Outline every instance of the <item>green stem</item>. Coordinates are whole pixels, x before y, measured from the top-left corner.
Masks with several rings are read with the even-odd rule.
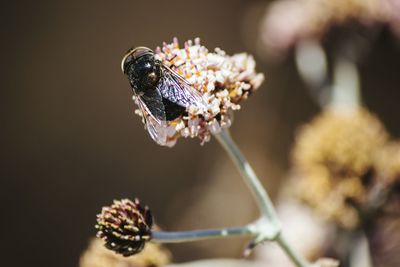
[[[290,245],[282,234],[281,234],[277,237],[276,241],[282,249],[291,260],[296,266],[301,267],[309,266],[310,264],[302,258],[302,256],[298,254],[297,253]]]
[[[255,197],[257,203],[262,214],[272,223],[277,223],[277,217],[272,203],[268,195],[263,186],[257,177],[254,171],[233,140],[230,135],[229,131],[226,129],[222,129],[221,133],[215,135],[216,138],[228,154],[238,169],[245,181],[247,185]]]
[[[171,243],[188,242],[195,241],[212,238],[216,238],[232,236],[244,236],[255,235],[254,228],[250,225],[247,226],[237,227],[217,229],[209,229],[188,231],[172,232],[165,232],[161,231],[152,233],[152,241],[162,243]]]
[[[305,267],[310,265],[307,261],[300,256],[287,241],[281,233],[281,226],[274,207],[270,198],[250,165],[242,154],[240,150],[232,139],[228,130],[224,128],[220,133],[215,135],[215,136],[235,164],[254,196],[261,212],[261,218],[257,221],[256,226],[258,235],[255,240],[255,244],[268,240],[276,241],[291,260],[297,267]]]
[[[218,238],[232,236],[254,236],[254,240],[250,244],[252,247],[267,240],[276,241],[291,260],[297,267],[306,267],[311,265],[299,255],[295,251],[283,236],[281,232],[280,222],[277,216],[272,202],[264,188],[256,175],[254,171],[232,139],[227,129],[223,129],[221,133],[214,135],[223,147],[237,167],[254,196],[261,212],[261,216],[256,222],[242,227],[238,227],[217,229],[211,229],[176,232],[152,232],[152,241],[162,243],[170,243],[187,242],[213,238]]]
[[[332,89],[332,94],[331,98],[330,105],[336,108],[349,108],[353,109],[359,107],[361,103],[360,80],[358,69],[356,64],[350,60],[346,59],[342,57],[336,59],[334,67],[334,73]]]

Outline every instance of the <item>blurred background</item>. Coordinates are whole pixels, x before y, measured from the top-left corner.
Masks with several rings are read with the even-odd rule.
[[[265,74],[266,80],[257,93],[242,105],[242,111],[236,113],[231,132],[272,196],[276,196],[290,165],[290,151],[298,126],[310,120],[321,109],[311,98],[297,72],[293,58],[289,57],[279,64],[271,64],[256,52],[256,42],[260,21],[269,2],[256,0],[184,1],[44,1],[13,1],[3,4],[1,9],[2,109],[2,158],[1,162],[2,238],[3,266],[78,266],[79,257],[95,233],[95,216],[103,205],[109,204],[112,199],[138,197],[151,207],[158,225],[167,230],[176,230],[239,225],[257,218],[257,209],[241,178],[215,140],[201,147],[198,140],[180,140],[173,149],[157,146],[144,130],[139,117],[135,116],[131,89],[120,69],[120,62],[125,52],[132,46],[144,45],[153,48],[178,37],[181,43],[199,36],[209,50],[220,47],[230,54],[246,51],[255,55],[258,71]],[[400,137],[399,108],[400,90],[400,45],[388,31],[383,31],[369,54],[364,59],[360,67],[364,104],[380,118],[393,137]],[[247,240],[234,238],[229,240],[205,241],[194,243],[170,245],[175,262],[213,257],[239,257]]]

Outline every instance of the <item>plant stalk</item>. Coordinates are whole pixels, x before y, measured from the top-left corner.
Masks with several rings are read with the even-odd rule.
[[[282,233],[277,237],[276,241],[278,244],[286,254],[297,267],[301,267],[310,266],[310,264],[290,246],[290,245]]]
[[[307,261],[300,256],[287,241],[281,233],[281,226],[274,207],[271,200],[254,171],[233,140],[228,130],[224,128],[221,133],[214,135],[228,154],[238,169],[244,179],[250,190],[253,194],[261,212],[261,217],[258,221],[258,235],[256,238],[256,243],[261,243],[262,241],[269,240],[276,241],[278,244],[297,267],[305,267],[310,265]]]
[[[263,186],[257,177],[254,171],[233,140],[228,130],[226,129],[222,129],[221,133],[215,135],[216,138],[235,164],[250,190],[253,194],[262,215],[268,219],[272,223],[276,223],[278,222],[275,210],[273,206],[272,202],[269,197]]]
[[[172,232],[166,232],[160,231],[152,233],[152,241],[160,243],[172,243],[189,242],[207,239],[212,238],[218,238],[232,236],[243,236],[247,235],[247,236],[256,234],[252,225],[247,225],[247,226],[227,228],[217,229],[209,229],[188,231]]]
[[[254,240],[250,244],[252,247],[267,240],[274,241],[278,244],[297,267],[307,267],[311,265],[301,257],[285,239],[281,232],[281,225],[271,200],[252,168],[237,146],[232,139],[227,129],[222,129],[221,133],[215,135],[216,138],[228,154],[238,169],[247,185],[254,196],[260,210],[261,216],[256,222],[240,227],[186,231],[178,232],[165,232],[161,231],[152,233],[152,241],[162,243],[171,243],[188,242],[213,238],[217,238],[233,236],[253,236]]]

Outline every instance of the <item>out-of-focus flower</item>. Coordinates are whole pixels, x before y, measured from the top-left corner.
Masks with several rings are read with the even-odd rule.
[[[95,227],[98,231],[96,236],[104,240],[106,248],[107,248],[125,256],[130,256],[143,250],[146,242],[151,239],[151,230],[153,223],[153,218],[147,206],[143,207],[137,199],[133,202],[128,199],[122,199],[121,201],[115,200],[113,204],[109,207],[103,207],[101,213],[97,217],[97,223]]]
[[[355,227],[359,222],[358,212],[356,208],[366,201],[368,192],[371,186],[371,177],[375,158],[380,148],[384,145],[388,138],[385,128],[376,117],[364,109],[359,109],[348,111],[330,109],[326,110],[309,124],[304,126],[297,137],[293,155],[295,172],[298,176],[296,183],[296,194],[316,211],[322,217],[335,222],[342,226],[349,228]]]
[[[390,19],[389,21],[390,25],[394,32],[396,32],[397,35],[400,35],[400,1],[398,0],[386,0],[386,1],[388,4],[390,12]]]
[[[112,252],[104,247],[102,241],[96,238],[91,240],[90,245],[80,258],[80,267],[161,267],[167,265],[170,261],[171,257],[169,251],[168,251],[160,245],[151,243],[147,244],[141,253],[130,257],[123,257],[119,255]]]
[[[376,24],[389,24],[396,32],[400,33],[400,0],[292,0],[281,0],[271,4],[261,24],[261,41],[266,47],[266,51],[273,55],[282,55],[299,40],[312,38],[318,39],[333,26],[356,22],[367,27]]]
[[[201,45],[199,38],[185,42],[184,47],[180,48],[176,37],[171,44],[164,43],[162,47],[155,50],[155,56],[164,64],[179,74],[191,84],[194,88],[200,92],[206,104],[206,110],[201,110],[191,107],[187,109],[187,114],[179,117],[171,121],[167,121],[167,146],[173,146],[179,137],[200,137],[202,144],[210,140],[211,134],[219,133],[222,127],[229,127],[232,122],[232,116],[231,111],[240,109],[240,103],[248,97],[255,90],[260,86],[264,79],[263,74],[255,72],[255,62],[253,57],[245,53],[236,54],[232,56],[228,56],[223,50],[216,48],[213,52],[209,52],[207,48]],[[138,110],[136,114],[143,115]]]

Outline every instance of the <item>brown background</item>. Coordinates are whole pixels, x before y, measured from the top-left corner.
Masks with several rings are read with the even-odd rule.
[[[243,51],[253,52],[252,43],[257,31],[256,22],[263,9],[264,1],[227,0],[187,1],[13,1],[1,4],[1,36],[2,115],[1,220],[2,230],[0,236],[3,266],[53,266],[64,267],[77,266],[80,253],[86,247],[88,239],[95,234],[93,224],[101,206],[116,198],[138,196],[151,207],[159,224],[169,230],[236,225],[247,222],[256,216],[255,207],[240,179],[217,144],[213,141],[202,148],[197,140],[181,140],[175,148],[169,149],[155,145],[144,130],[139,118],[133,114],[134,108],[128,83],[120,70],[120,61],[125,51],[132,46],[142,45],[154,47],[177,36],[181,42],[199,36],[208,48],[221,47],[230,54]],[[266,73],[266,82],[235,117],[233,134],[273,196],[289,165],[289,153],[296,127],[310,119],[319,110],[309,97],[290,59],[279,66],[258,61],[258,70]],[[400,89],[400,47],[386,32],[361,68],[363,89],[366,104],[381,117],[394,136],[400,137],[399,109]],[[181,261],[209,257],[238,257],[244,244],[242,239],[228,241],[222,240],[170,246],[176,261]]]

